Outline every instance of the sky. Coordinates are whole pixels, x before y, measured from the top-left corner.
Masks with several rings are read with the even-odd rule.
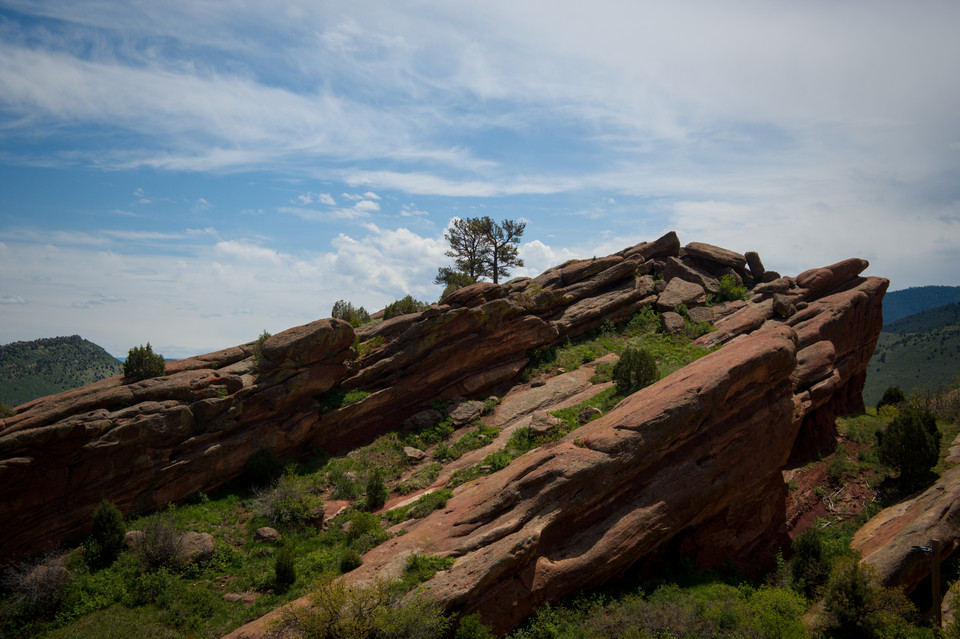
[[[674,229],[681,238],[759,254],[766,267],[789,275],[856,256],[871,261],[867,274],[888,277],[893,290],[928,284],[960,285],[960,4],[954,0],[913,2],[869,0],[627,2],[604,0],[365,1],[295,0],[273,3],[244,0],[0,0],[0,344],[77,333],[118,357],[146,341],[170,359],[211,352],[328,316],[335,301],[345,299],[372,312],[408,294],[429,303],[438,300],[437,267],[450,265],[443,234],[453,219],[479,216],[526,221],[516,276],[532,276],[569,259],[606,255]]]

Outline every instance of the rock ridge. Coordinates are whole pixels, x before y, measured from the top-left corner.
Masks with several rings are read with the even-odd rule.
[[[32,552],[87,529],[91,510],[105,497],[126,512],[154,509],[235,479],[254,450],[265,446],[281,457],[303,455],[315,448],[340,451],[391,430],[436,399],[479,398],[513,383],[534,349],[549,347],[608,322],[624,321],[645,306],[656,307],[673,288],[685,289],[690,314],[714,322],[717,329],[697,340],[703,345],[725,347],[634,395],[556,445],[527,453],[499,472],[459,487],[446,508],[408,526],[409,532],[370,552],[351,579],[361,579],[383,569],[397,552],[428,551],[457,556],[455,566],[427,583],[451,612],[477,612],[503,630],[540,603],[619,574],[670,546],[708,564],[730,556],[761,555],[782,540],[785,489],[779,472],[790,457],[817,449],[831,433],[833,416],[860,408],[865,368],[879,335],[885,279],[859,276],[868,263],[852,259],[790,278],[763,270],[761,261],[697,242],[682,246],[674,232],[610,256],[561,264],[534,278],[518,278],[500,285],[481,283],[456,291],[428,309],[355,330],[340,320],[319,320],[266,339],[168,365],[166,377],[129,384],[119,377],[16,407],[15,416],[0,421],[0,518],[19,524],[2,530],[0,544],[5,560]],[[750,291],[747,300],[706,305],[715,280],[730,274]],[[330,398],[354,389],[370,393],[354,404],[329,407]]]

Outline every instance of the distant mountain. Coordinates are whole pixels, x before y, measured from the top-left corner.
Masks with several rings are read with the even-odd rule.
[[[863,394],[866,406],[874,406],[888,386],[898,386],[908,394],[916,389],[956,388],[960,383],[960,303],[950,303],[907,316],[885,325],[880,335],[876,349],[867,369],[867,377]],[[885,297],[884,302],[884,316],[888,315]],[[946,287],[923,287],[928,288],[950,288]]]
[[[76,335],[68,337],[45,338],[28,342],[17,342],[0,346],[0,401],[11,408],[36,398],[78,387],[122,372],[124,365],[98,345]]]
[[[960,286],[922,286],[887,292],[883,300],[883,315],[885,326],[902,318],[922,312],[929,309],[953,303],[960,302]]]
[[[936,307],[916,314],[907,316],[890,323],[885,324],[883,328],[884,332],[900,334],[931,331],[956,324],[960,324],[960,303],[954,303]]]

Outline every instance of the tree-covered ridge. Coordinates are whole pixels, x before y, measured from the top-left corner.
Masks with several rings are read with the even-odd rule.
[[[122,372],[123,365],[101,347],[76,335],[66,337],[44,338],[28,342],[22,341],[0,346],[0,402],[12,407],[43,396],[78,387]]]
[[[933,308],[908,316],[887,324],[883,328],[884,332],[901,334],[928,331],[953,325],[960,324],[960,303],[952,303]]]
[[[951,303],[908,316],[886,325],[881,333],[874,353],[868,367],[863,396],[867,405],[874,405],[888,386],[898,385],[907,393],[917,390],[935,391],[942,387],[955,387],[960,374],[960,303]],[[886,299],[883,310],[886,316]]]
[[[887,292],[883,301],[883,309],[884,323],[888,325],[900,319],[929,309],[948,304],[960,302],[960,286],[922,286]]]

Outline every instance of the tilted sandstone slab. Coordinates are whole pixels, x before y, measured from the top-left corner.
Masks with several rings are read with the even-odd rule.
[[[103,498],[111,499],[124,512],[155,510],[199,491],[211,490],[240,474],[251,454],[260,447],[270,448],[280,456],[297,453],[317,419],[313,397],[328,390],[349,374],[345,361],[352,355],[353,330],[340,320],[322,320],[269,337],[261,346],[259,368],[253,344],[171,364],[167,376],[130,383],[117,376],[73,391],[40,399],[18,408],[15,416],[0,421],[0,520],[18,524],[2,528],[0,559],[21,556],[88,528],[91,513]]]
[[[222,484],[240,473],[248,457],[261,446],[283,457],[305,454],[318,445],[335,452],[391,430],[436,399],[482,395],[512,382],[527,362],[528,352],[654,304],[670,282],[651,281],[680,250],[675,233],[609,257],[568,263],[535,278],[465,288],[425,311],[354,331],[344,322],[325,320],[253,343],[172,365],[168,377],[131,384],[113,380],[17,408],[17,415],[0,423],[0,516],[22,524],[4,531],[0,546],[12,556],[39,549],[71,532],[82,532],[100,498],[110,498],[124,511],[152,509]],[[862,375],[878,333],[885,280],[857,277],[856,265],[841,263],[805,279],[803,288],[790,278],[764,285],[749,301],[717,306],[710,313],[720,317],[714,343],[727,345],[696,368],[679,372],[601,420],[609,431],[591,425],[576,438],[524,457],[502,472],[458,490],[455,501],[469,509],[436,514],[416,524],[426,551],[460,554],[446,601],[454,610],[494,613],[494,604],[482,595],[486,588],[510,597],[532,587],[531,606],[569,588],[597,583],[586,572],[607,578],[671,543],[680,543],[704,562],[768,546],[780,535],[784,486],[773,469],[800,446],[820,441],[806,433],[829,434],[837,411],[861,406]],[[364,400],[321,413],[321,399],[353,388],[371,393]],[[787,323],[774,311],[773,294],[789,295],[797,311]],[[600,564],[591,572],[575,559],[581,555]],[[708,482],[692,491],[690,477]],[[520,618],[516,609],[503,619]]]
[[[860,552],[865,562],[874,566],[883,583],[890,586],[902,585],[908,593],[931,574],[931,555],[916,551],[916,547],[928,546],[933,539],[939,539],[942,545],[941,562],[951,555],[960,544],[960,465],[945,471],[935,484],[916,497],[887,508],[873,517],[857,531],[850,545]]]
[[[457,614],[478,613],[499,632],[508,630],[544,602],[554,601],[583,588],[596,587],[669,551],[693,558],[699,565],[720,565],[727,556],[746,563],[771,556],[786,542],[785,491],[781,470],[799,447],[808,446],[840,412],[862,407],[863,373],[880,330],[882,297],[889,282],[878,278],[859,278],[855,274],[836,286],[803,289],[798,295],[809,311],[789,325],[775,317],[771,300],[751,305],[760,320],[748,322],[752,328],[723,333],[726,346],[625,399],[606,415],[571,433],[563,440],[526,453],[501,471],[458,487],[445,507],[423,519],[404,523],[405,533],[366,553],[363,565],[343,578],[353,583],[399,574],[407,555],[432,552],[457,558],[452,568],[438,574],[425,585],[447,611]],[[276,612],[232,632],[230,638],[260,637]]]

